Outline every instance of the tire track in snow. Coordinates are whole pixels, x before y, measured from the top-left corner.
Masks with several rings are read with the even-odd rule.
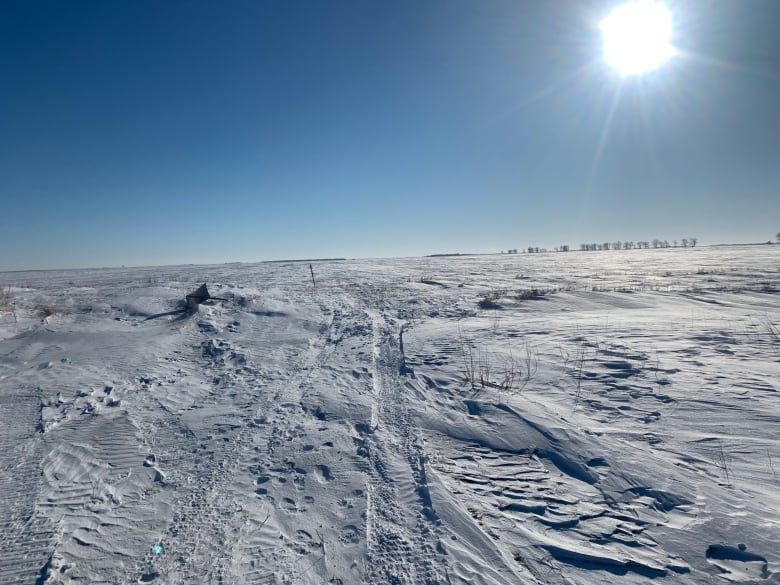
[[[403,394],[403,385],[400,379],[402,361],[398,341],[400,332],[384,320],[380,314],[373,312],[374,358],[374,380],[376,396],[375,428],[365,437],[369,460],[368,507],[366,525],[368,545],[368,564],[365,582],[374,583],[442,585],[449,582],[446,560],[436,549],[438,519],[433,509],[427,483],[425,453],[420,439],[414,429],[411,416]]]
[[[41,488],[42,477],[40,464],[42,449],[41,435],[37,432],[40,424],[40,397],[33,395],[12,395],[0,397],[0,487],[0,583],[7,585],[27,585],[40,582],[50,563],[54,529],[50,521],[36,511],[36,501]]]

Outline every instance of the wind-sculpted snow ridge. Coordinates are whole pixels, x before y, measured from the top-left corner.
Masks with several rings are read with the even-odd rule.
[[[10,289],[16,314],[0,313],[0,583],[46,585],[81,583],[458,585],[657,583],[780,583],[780,438],[780,339],[780,246],[764,247],[317,262],[315,289],[306,264],[281,263],[0,274],[0,286]],[[176,311],[185,295],[205,281],[216,300],[189,316]]]

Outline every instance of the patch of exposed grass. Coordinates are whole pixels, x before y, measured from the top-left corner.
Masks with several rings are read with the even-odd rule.
[[[780,328],[770,321],[766,322],[766,328],[769,335],[770,339],[773,343],[780,343]]]
[[[44,318],[60,314],[61,312],[56,308],[54,306],[42,303],[38,303],[34,309],[36,314],[41,317]]]
[[[16,321],[16,306],[14,301],[12,292],[10,287],[6,287],[8,288],[0,289],[0,313],[11,313]]]
[[[517,300],[536,300],[559,291],[557,289],[549,288],[531,288],[529,289],[518,289],[514,295]]]
[[[482,299],[478,303],[479,308],[485,310],[494,310],[502,308],[497,301],[507,294],[507,291],[502,289],[494,289],[484,295]]]

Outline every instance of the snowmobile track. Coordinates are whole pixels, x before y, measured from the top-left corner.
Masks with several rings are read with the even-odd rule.
[[[41,463],[42,447],[41,434],[39,433],[41,405],[40,397],[32,393],[0,396],[0,495],[0,583],[11,585],[25,585],[40,582],[41,575],[46,573],[46,567],[50,558],[55,529],[47,518],[37,513],[36,504],[42,481]]]

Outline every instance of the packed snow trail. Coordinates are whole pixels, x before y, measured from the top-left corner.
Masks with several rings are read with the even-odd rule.
[[[374,382],[376,406],[376,425],[364,429],[366,452],[369,462],[369,478],[367,523],[369,582],[395,582],[400,584],[427,583],[434,585],[448,583],[445,561],[436,550],[437,535],[436,530],[437,518],[432,508],[427,487],[424,452],[415,433],[399,376],[401,365],[400,354],[397,346],[398,330],[386,323],[379,315],[374,315],[372,326],[374,341]]]

